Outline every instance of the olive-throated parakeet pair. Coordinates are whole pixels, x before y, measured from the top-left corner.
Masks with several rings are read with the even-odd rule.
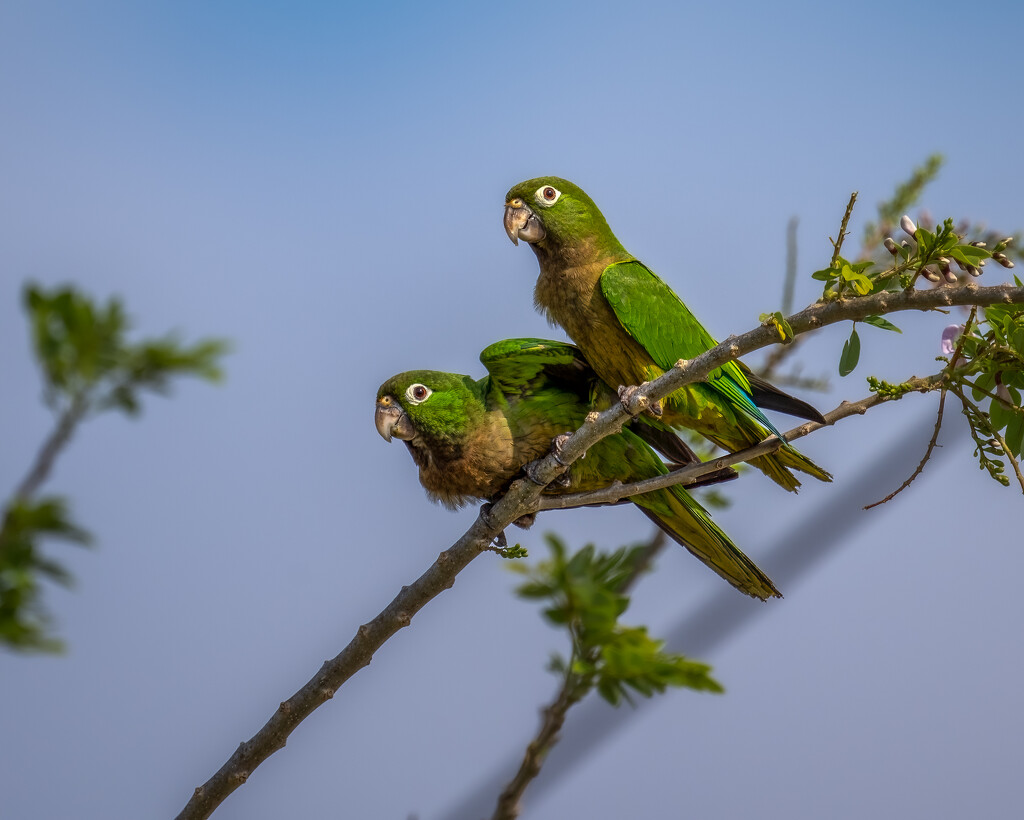
[[[378,390],[375,417],[376,428],[385,439],[403,439],[419,469],[420,480],[430,495],[448,507],[457,507],[473,499],[490,500],[501,494],[529,463],[549,453],[553,437],[579,428],[590,411],[610,405],[616,395],[600,380],[574,345],[533,339],[517,339],[492,344],[479,356],[489,375],[478,381],[462,375],[426,370],[404,372],[386,381]],[[669,535],[738,589],[761,599],[780,595],[768,577],[733,544],[707,513],[683,488],[675,486],[632,497],[631,501]],[[666,473],[668,469],[652,448],[651,442],[678,463],[695,459],[677,436],[632,422],[620,432],[604,438],[570,466],[565,483],[547,486],[546,493],[579,492],[604,488],[616,480],[627,483]]]
[[[504,216],[505,231],[515,244],[521,239],[530,244],[541,266],[534,294],[536,306],[567,333],[602,380],[612,387],[637,385],[657,378],[681,359],[691,359],[717,344],[677,295],[658,276],[623,248],[592,199],[572,182],[556,177],[540,177],[517,184],[507,193]],[[640,417],[639,423],[671,428],[689,427],[732,453],[750,446],[778,431],[761,411],[762,407],[817,421],[825,421],[813,407],[786,394],[754,375],[742,362],[730,362],[710,374],[706,380],[682,387],[664,400],[661,418]],[[830,475],[789,445],[750,462],[787,490],[795,490],[800,484],[792,468],[828,482]]]

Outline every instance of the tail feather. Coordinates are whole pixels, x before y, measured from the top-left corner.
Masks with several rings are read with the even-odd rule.
[[[824,424],[826,419],[816,408],[804,401],[784,392],[764,379],[745,368],[745,372],[751,387],[751,394],[754,402],[758,407],[784,413],[789,415]]]
[[[831,482],[833,478],[830,474],[792,446],[785,445],[776,452],[750,460],[751,464],[788,491],[796,491],[802,482],[789,470],[796,470],[825,482]],[[757,444],[770,434],[751,421],[746,425],[733,427],[728,430],[726,435],[716,434],[707,436],[718,445],[729,452],[735,452]]]
[[[634,497],[632,502],[672,538],[719,575],[742,592],[762,600],[782,596],[770,579],[747,557],[711,519],[706,510],[682,488],[670,487]]]

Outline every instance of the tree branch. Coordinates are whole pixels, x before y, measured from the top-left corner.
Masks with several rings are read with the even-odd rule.
[[[378,616],[358,629],[356,635],[339,655],[323,664],[319,672],[280,707],[254,737],[242,743],[220,770],[196,790],[177,820],[205,819],[271,754],[284,746],[289,734],[311,713],[334,695],[337,689],[371,659],[374,652],[440,592],[452,586],[456,575],[485,549],[498,534],[517,519],[541,509],[541,490],[599,439],[618,431],[631,415],[619,403],[587,423],[564,444],[557,458],[552,453],[535,463],[531,478],[516,480],[507,493],[475,521],[468,531],[412,584],[404,588]],[[970,285],[891,293],[817,303],[787,319],[795,335],[838,322],[902,310],[927,310],[956,305],[981,305],[1024,302],[1024,287],[1001,286],[982,288]],[[687,383],[698,381],[729,360],[779,341],[774,326],[762,326],[730,339],[691,360],[678,362],[676,367],[636,391],[630,403],[633,413],[640,411],[641,402],[660,399]],[[782,445],[774,437],[741,453],[706,463],[708,472],[730,463],[762,455]],[[857,414],[885,399],[875,396],[852,405],[842,405],[832,413]],[[821,426],[812,422],[790,431],[795,439]],[[690,469],[705,471],[702,464]]]
[[[519,814],[519,803],[526,788],[538,775],[546,756],[557,742],[559,733],[563,727],[568,709],[581,699],[580,684],[572,670],[573,663],[571,659],[559,691],[553,702],[544,710],[541,726],[533,740],[529,743],[518,771],[499,796],[492,820],[514,820]]]
[[[77,393],[59,417],[58,422],[38,452],[30,470],[14,492],[14,501],[19,502],[27,501],[36,493],[47,478],[60,451],[69,441],[75,429],[88,410],[88,401],[83,394]]]
[[[595,491],[541,497],[537,511],[575,508],[600,504],[612,504],[632,496],[679,484],[686,486],[708,473],[771,453],[780,448],[783,442],[772,436],[758,444],[708,461],[679,468],[668,473],[628,484],[617,483]],[[853,415],[862,415],[869,409],[877,405],[898,399],[894,397],[873,394],[856,402],[843,402],[836,408],[825,415],[826,423],[807,422],[783,434],[786,441],[791,442]],[[908,392],[926,393],[940,388],[943,380],[943,372],[927,377],[913,377],[905,383],[911,386]]]

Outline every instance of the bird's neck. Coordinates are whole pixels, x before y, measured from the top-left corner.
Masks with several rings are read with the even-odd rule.
[[[575,319],[588,324],[598,318],[594,311],[606,310],[599,291],[599,279],[606,268],[613,263],[629,260],[633,258],[612,235],[611,241],[600,241],[596,236],[571,248],[539,244],[533,246],[540,266],[540,274],[535,285],[534,298],[536,307],[554,324],[560,325],[575,339]]]

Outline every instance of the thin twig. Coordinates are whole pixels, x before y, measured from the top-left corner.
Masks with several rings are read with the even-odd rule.
[[[831,267],[835,267],[837,263],[842,245],[845,238],[848,234],[847,229],[858,194],[856,191],[851,194],[846,210],[842,219],[838,238],[832,242],[834,249],[833,255],[831,261]]]
[[[937,441],[942,424],[944,411],[944,405],[948,389],[946,384],[957,363],[967,336],[976,317],[977,306],[972,309],[961,335],[959,342],[949,363],[943,372],[943,381],[940,394],[937,412],[932,434],[922,458],[913,472],[898,488],[880,500],[863,507],[864,511],[891,501],[897,495],[910,486],[922,473],[934,450],[938,446]]]
[[[676,485],[686,486],[705,474],[742,462],[746,462],[778,450],[783,443],[773,435],[759,444],[700,463],[679,468],[668,473],[628,484],[616,483],[602,489],[578,493],[544,496],[539,501],[538,510],[570,509],[598,504],[612,504],[637,495]],[[826,424],[807,422],[783,434],[786,441],[791,442],[848,417],[862,415],[869,409],[880,404],[897,400],[893,397],[873,394],[855,402],[844,402],[825,415]],[[926,393],[939,389],[943,379],[943,372],[931,376],[909,378],[910,392]]]
[[[864,506],[863,510],[868,510],[886,503],[910,486],[922,473],[933,452],[937,445],[937,440],[942,424],[945,399],[948,391],[946,387],[941,387],[939,403],[932,435],[922,458],[911,475],[896,489],[880,500]]]

